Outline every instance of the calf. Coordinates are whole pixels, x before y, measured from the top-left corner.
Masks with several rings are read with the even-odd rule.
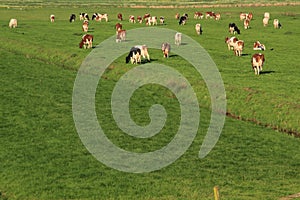
[[[142,59],[146,59],[147,57],[147,61],[151,62],[150,61],[150,56],[148,52],[148,49],[146,45],[136,45],[135,48],[139,48],[141,51],[140,55],[144,58]]]
[[[9,26],[9,28],[16,28],[17,26],[17,19],[10,19]]]
[[[254,54],[252,57],[251,61],[252,65],[252,69],[253,68],[256,75],[259,75],[262,70],[263,65],[265,61],[265,59],[264,54],[258,53],[259,54]]]
[[[175,34],[175,45],[179,46],[180,44],[181,46],[181,42],[182,34],[178,32]]]
[[[265,18],[267,17],[263,18],[263,25],[264,27],[268,25],[269,19],[270,18]]]
[[[237,34],[235,33],[240,34],[240,30],[239,29],[236,25],[235,23],[229,23],[229,32],[232,34]]]
[[[165,58],[168,58],[169,56],[169,52],[170,54],[171,47],[169,43],[162,43],[161,48]]]
[[[88,34],[84,34],[86,35],[83,35],[81,42],[79,44],[79,48],[83,48],[85,49],[92,48],[93,39],[93,35]]]
[[[53,23],[55,20],[55,15],[51,14],[50,17],[50,21]]]
[[[140,49],[136,47],[132,47],[130,50],[130,51],[127,57],[126,58],[126,63],[129,63],[130,60],[132,64],[142,63],[141,62],[141,51]]]
[[[236,43],[235,42],[233,46],[234,54],[237,56],[241,56],[242,54],[242,53],[244,46],[244,41],[240,40],[239,39]]]
[[[88,32],[88,23],[89,25],[88,21],[84,20],[86,21],[83,22],[82,29],[84,32]]]
[[[195,25],[195,29],[197,34],[200,35],[201,35],[203,31],[202,32],[202,28],[201,23],[200,25],[199,23]]]
[[[131,23],[135,23],[135,17],[132,15],[130,15],[129,18],[129,22]]]
[[[123,18],[121,13],[117,13],[119,14],[117,16],[118,20],[123,21]]]
[[[274,19],[273,22],[274,28],[276,29],[281,28],[281,24],[280,24],[278,19]]]
[[[187,18],[186,16],[181,16],[179,21],[179,25],[185,25]]]
[[[249,25],[250,21],[249,19],[245,19],[244,22],[244,29],[249,29]]]
[[[71,14],[69,20],[70,23],[75,21],[76,17],[76,15],[75,14]]]
[[[124,40],[126,40],[126,30],[118,30],[117,33],[116,42],[126,41]]]
[[[225,40],[225,44],[226,42],[228,46],[228,50],[232,50],[235,44],[238,40],[236,37],[232,37],[230,38],[226,37]]]
[[[264,51],[266,49],[264,44],[262,44],[258,41],[254,42],[253,46],[253,50],[260,50]]]
[[[195,12],[194,17],[194,19],[203,19],[203,14],[200,12]]]

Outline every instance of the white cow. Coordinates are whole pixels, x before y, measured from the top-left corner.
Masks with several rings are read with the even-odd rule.
[[[17,26],[17,19],[10,19],[9,26],[11,28],[16,28]]]

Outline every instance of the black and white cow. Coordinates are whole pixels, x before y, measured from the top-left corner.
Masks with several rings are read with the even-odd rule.
[[[76,15],[75,14],[71,14],[69,19],[70,23],[75,21],[76,17]]]
[[[133,64],[141,63],[141,49],[136,47],[132,47],[130,50],[130,51],[127,57],[126,58],[126,63],[129,63],[129,61]]]
[[[181,16],[179,21],[179,25],[185,25],[187,18],[186,16]]]
[[[80,13],[79,16],[80,16],[80,20],[89,20],[89,17],[87,13]]]
[[[229,23],[229,32],[232,34],[237,34],[235,33],[240,34],[240,30],[239,29],[236,25],[235,23]]]

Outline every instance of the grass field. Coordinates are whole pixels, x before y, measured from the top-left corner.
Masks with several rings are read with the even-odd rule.
[[[300,41],[299,6],[243,7],[214,8],[214,12],[220,12],[222,16],[221,21],[209,20],[196,20],[192,18],[194,11],[206,12],[207,8],[175,8],[171,9],[143,8],[119,8],[106,6],[78,4],[68,7],[61,6],[23,7],[0,8],[1,12],[0,24],[1,92],[0,175],[0,199],[213,199],[213,187],[217,184],[220,188],[221,199],[275,199],[300,192],[300,155],[299,151],[300,113],[300,73],[298,51]],[[164,59],[161,52],[156,49],[148,49],[153,63],[161,63],[172,67],[184,75],[196,92],[201,112],[201,119],[197,135],[188,151],[174,163],[160,170],[149,173],[134,174],[117,171],[106,166],[95,159],[81,142],[74,124],[72,110],[72,99],[73,87],[77,72],[84,59],[92,51],[77,48],[82,34],[80,20],[70,24],[68,20],[70,13],[93,12],[108,13],[110,19],[108,23],[91,21],[89,33],[94,35],[94,46],[115,34],[114,26],[117,21],[116,14],[121,11],[126,20],[122,22],[125,29],[144,28],[146,24],[130,24],[126,18],[131,14],[138,16],[147,12],[157,16],[165,15],[166,25],[157,27],[176,30],[188,35],[206,49],[218,67],[226,89],[228,116],[218,142],[211,152],[203,159],[198,159],[198,153],[209,124],[211,105],[208,91],[202,78],[188,62],[172,52],[170,59]],[[154,137],[143,139],[133,138],[120,131],[112,116],[110,105],[113,88],[122,75],[137,66],[124,63],[126,55],[124,54],[114,62],[106,72],[97,89],[96,98],[96,110],[99,121],[111,141],[128,151],[141,152],[153,151],[161,148],[173,138],[180,119],[180,109],[177,101],[169,90],[157,85],[147,85],[136,91],[132,97],[130,104],[130,113],[137,124],[145,125],[149,123],[148,109],[155,103],[163,105],[167,111],[168,117],[164,129]],[[229,35],[227,28],[229,22],[237,23],[242,33],[238,37],[246,42],[242,57],[235,57],[224,43],[224,38]],[[266,45],[264,73],[256,77],[251,68],[252,43],[258,40]],[[271,13],[271,19],[278,18],[283,25],[282,29],[274,30],[271,23],[266,27],[262,27],[262,15],[267,11]],[[254,17],[249,30],[244,30],[239,18],[240,11],[253,12]],[[190,18],[185,26],[179,26],[174,17],[176,12],[189,14]],[[19,27],[15,29],[8,29],[8,22],[11,17],[18,18]],[[197,36],[193,27],[199,21],[203,27],[203,35]],[[57,20],[51,24],[49,18],[50,14],[55,14]],[[146,45],[149,38],[145,38]]]

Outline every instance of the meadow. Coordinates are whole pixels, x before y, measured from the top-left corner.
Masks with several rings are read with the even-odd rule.
[[[213,199],[213,187],[217,184],[220,188],[221,199],[275,199],[300,192],[300,155],[299,151],[300,121],[300,73],[298,51],[300,41],[299,6],[238,7],[216,8],[139,8],[103,6],[94,2],[90,5],[72,2],[71,6],[42,6],[37,3],[32,6],[14,5],[9,8],[1,5],[0,32],[1,86],[0,183],[0,199]],[[192,86],[198,98],[201,114],[197,135],[187,152],[172,164],[158,171],[137,174],[122,172],[108,167],[94,158],[81,142],[74,124],[72,109],[72,99],[74,83],[79,68],[84,60],[93,50],[79,49],[78,45],[83,34],[78,16],[79,12],[95,13],[109,13],[109,22],[90,21],[89,33],[94,35],[94,47],[115,34],[116,14],[121,12],[125,19],[122,23],[126,30],[142,27],[146,24],[130,24],[126,17],[132,14],[136,16],[149,12],[153,15],[165,17],[166,24],[156,26],[178,31],[197,41],[209,54],[215,63],[222,77],[226,91],[227,109],[226,121],[220,137],[215,147],[205,158],[199,160],[198,153],[209,125],[211,106],[208,90],[203,79],[187,61],[171,52],[170,58],[165,59],[159,49],[149,49],[152,63],[161,63],[172,67],[184,75]],[[150,122],[148,111],[152,104],[160,104],[164,106],[168,114],[165,126],[159,134],[147,139],[133,138],[122,132],[114,121],[110,105],[113,88],[123,74],[136,67],[137,65],[125,64],[126,53],[112,63],[99,83],[95,97],[98,120],[110,140],[125,150],[141,153],[160,149],[173,138],[180,120],[180,112],[179,103],[170,91],[158,85],[146,85],[135,92],[130,101],[130,113],[137,124],[146,125]],[[232,51],[228,51],[224,38],[230,36],[227,25],[234,21],[242,31],[237,37],[245,41],[245,48],[241,57],[234,56]],[[256,77],[251,67],[252,45],[257,39],[268,47],[264,52],[266,59],[262,74]],[[221,13],[221,20],[205,19],[193,19],[193,12],[198,11],[205,12],[209,9]],[[270,23],[266,28],[262,24],[263,12],[270,12],[271,19],[278,18],[282,24],[282,29],[275,30]],[[239,17],[239,12],[252,12],[254,16],[249,30],[244,30]],[[177,12],[188,13],[190,17],[185,26],[179,26],[174,16]],[[8,29],[9,18],[18,18],[18,28]],[[194,25],[199,22],[203,27],[203,36],[196,35]],[[75,13],[78,17],[73,24],[68,21],[70,13]],[[50,23],[49,14],[55,14],[56,18],[55,23]],[[145,37],[145,44],[152,39]]]

